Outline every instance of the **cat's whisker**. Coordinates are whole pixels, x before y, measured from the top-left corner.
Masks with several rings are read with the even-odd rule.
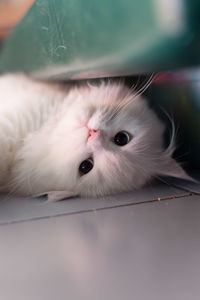
[[[132,95],[132,97],[127,97],[129,98],[124,100],[126,101],[122,101],[122,105],[121,109],[122,107],[123,109],[131,104],[133,100],[142,94],[146,91],[153,81],[155,76],[155,74],[151,74],[150,78],[148,80],[137,92]]]
[[[130,89],[133,95],[134,93],[135,95],[135,91],[139,90],[144,86],[146,79],[146,77],[141,84],[141,81],[140,83],[141,76],[138,76],[138,79],[135,85],[133,84],[130,88]],[[149,79],[148,77],[147,82]]]
[[[15,194],[22,185],[26,184],[28,178],[28,184],[32,185],[31,184],[30,175],[30,171],[27,171],[22,174],[18,175],[17,180],[16,178],[12,180],[9,184],[9,188],[10,192],[9,191],[8,196],[11,195]],[[32,168],[32,175],[34,179],[34,171]],[[32,190],[30,190],[30,194],[32,194]],[[36,177],[36,174],[35,175]]]
[[[152,73],[147,81],[137,92],[136,94],[135,92],[135,96],[137,96],[143,94],[151,84],[153,81],[156,75],[155,73]]]
[[[130,95],[129,95],[121,101],[114,109],[115,110],[112,110],[110,118],[107,120],[109,121],[113,120],[112,119],[117,117],[121,110],[125,108],[127,106],[132,103],[133,99],[134,98]],[[131,97],[129,100],[128,97]]]
[[[30,174],[29,172],[27,179],[27,183],[29,188],[29,192],[32,196],[33,192],[33,188],[31,182],[31,178],[30,178],[31,176],[33,181],[34,179],[34,178],[36,175],[34,171],[36,170],[33,171],[33,169]]]
[[[146,90],[151,84],[155,76],[154,74],[151,74],[150,78],[148,80],[137,92],[133,94],[132,91],[129,93],[125,99],[123,99],[116,108],[117,108],[116,110],[117,112],[121,110],[122,109],[124,109],[132,103],[132,101],[146,91]],[[115,113],[117,116],[116,112]]]
[[[16,186],[9,185],[9,192],[7,192],[5,196],[1,201],[5,202],[10,200],[13,195],[15,195],[17,190],[20,185],[20,183],[17,183]]]
[[[139,75],[137,79],[137,82],[132,84],[130,87],[130,89],[132,92],[133,94],[139,85],[140,80],[141,76]]]
[[[160,108],[165,115],[169,121],[171,125],[170,135],[169,140],[169,146],[168,144],[166,151],[168,148],[169,155],[172,155],[175,149],[175,140],[177,135],[178,129],[179,131],[178,127],[175,127],[175,123],[173,118],[164,108],[160,106],[159,108]]]
[[[136,91],[138,92],[134,92],[137,86],[137,83],[134,89],[130,89],[130,92],[127,94],[125,99],[123,99],[119,104],[121,108],[121,102],[123,106],[124,101],[125,103],[127,102],[127,98],[131,100],[129,101],[133,101],[136,97],[140,95],[150,86],[154,79],[156,75],[153,72],[148,79],[146,83],[143,84],[141,88],[138,88],[140,89]]]

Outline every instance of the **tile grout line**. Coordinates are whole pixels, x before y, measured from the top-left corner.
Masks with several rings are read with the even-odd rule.
[[[168,182],[160,178],[159,177],[159,181],[160,181],[164,184],[168,186],[173,187],[177,189],[181,190],[185,192],[194,194],[195,195],[200,195],[200,192],[196,191],[192,190],[194,189],[187,188],[174,184],[170,182]]]
[[[160,198],[144,201],[121,204],[109,206],[108,207],[94,208],[83,210],[71,212],[59,213],[54,215],[48,216],[46,216],[34,217],[20,220],[8,221],[0,223],[0,226],[4,226],[17,224],[30,222],[35,221],[44,220],[48,219],[61,217],[66,216],[81,214],[83,214],[91,212],[95,213],[99,211],[107,210],[116,208],[133,206],[148,203],[152,203],[156,202],[158,203],[164,201],[182,198],[187,198],[187,197],[195,195],[195,193],[190,192],[190,193],[182,195],[176,196],[176,195]]]
[[[171,184],[167,183],[166,184],[168,185],[175,188],[183,191],[188,193],[192,193],[194,195],[200,195],[200,192],[194,191],[194,190],[189,188],[185,188],[181,186],[175,184],[169,183]]]

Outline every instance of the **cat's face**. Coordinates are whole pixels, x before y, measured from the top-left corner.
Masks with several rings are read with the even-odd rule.
[[[136,189],[140,187],[155,175],[165,173],[159,169],[165,166],[167,174],[172,160],[163,149],[162,133],[164,129],[162,124],[140,96],[136,97],[122,84],[103,84],[98,87],[87,87],[72,91],[53,119],[39,131],[27,138],[24,148],[20,154],[20,159],[23,161],[17,172],[30,170],[27,179],[26,190],[21,193],[39,194],[44,192],[57,191],[66,191],[67,196],[79,195],[86,196],[101,196]]]

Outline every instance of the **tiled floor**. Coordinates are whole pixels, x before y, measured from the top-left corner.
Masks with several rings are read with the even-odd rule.
[[[21,199],[2,195],[0,205],[0,299],[5,300],[85,300],[108,300],[147,300],[200,300],[200,196],[191,193],[191,189],[197,191],[197,186],[173,182],[177,187],[159,183],[155,183],[137,192],[120,195],[103,199],[74,199],[53,203],[45,203],[44,199]]]

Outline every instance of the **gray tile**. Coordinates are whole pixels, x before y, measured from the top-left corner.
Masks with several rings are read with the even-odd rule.
[[[13,196],[1,195],[0,198],[0,224],[17,221],[51,216],[53,215],[64,214],[77,213],[83,211],[92,210],[107,207],[115,207],[121,205],[125,205],[129,203],[135,203],[146,202],[150,201],[154,199],[160,199],[174,197],[174,195],[180,196],[187,193],[178,189],[171,187],[159,182],[155,182],[140,190],[129,193],[112,196],[103,198],[95,199],[87,199],[75,198],[64,201],[61,201],[53,203],[47,203],[44,198],[21,198]]]
[[[195,181],[188,181],[175,178],[168,178],[164,180],[170,185],[183,190],[184,191],[189,191],[198,194],[200,194],[200,174],[199,170],[190,170],[189,173],[192,178],[194,178]]]
[[[200,196],[194,196],[181,198],[110,209],[27,222],[10,225],[0,226],[1,245],[0,250],[0,299],[7,300],[69,300],[103,300],[125,300],[199,300],[200,290]]]

